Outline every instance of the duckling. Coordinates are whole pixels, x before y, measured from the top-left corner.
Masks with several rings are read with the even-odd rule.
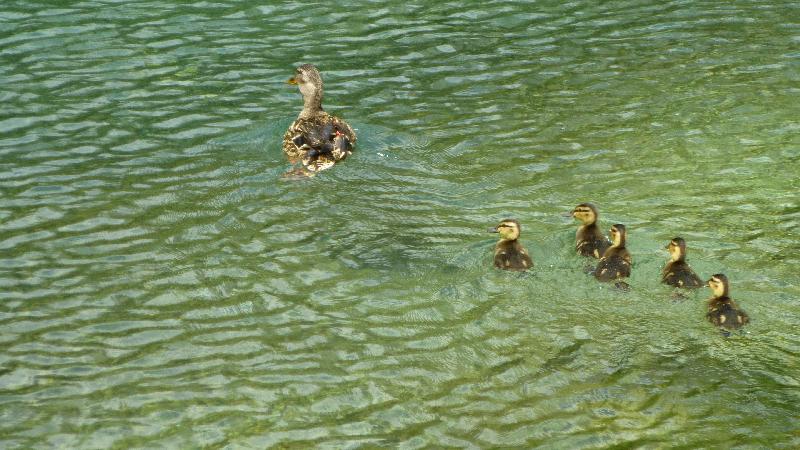
[[[601,231],[597,224],[599,214],[597,209],[592,203],[582,203],[574,208],[571,215],[576,219],[580,220],[582,224],[576,232],[576,249],[578,254],[589,257],[600,258],[611,244]]]
[[[489,229],[489,232],[500,233],[500,239],[496,245],[494,256],[494,263],[495,267],[506,270],[520,271],[524,271],[533,267],[533,262],[527,250],[522,246],[518,240],[521,229],[520,223],[514,219],[504,219],[495,227]]]
[[[674,237],[665,248],[669,251],[671,259],[662,270],[662,283],[677,287],[688,288],[698,288],[703,286],[703,282],[692,269],[685,260],[686,254],[686,244],[685,240],[679,237]]]
[[[729,296],[729,282],[727,278],[724,274],[715,274],[707,281],[707,285],[712,291],[712,296],[708,302],[708,311],[706,316],[709,321],[716,326],[727,330],[737,329],[750,322],[747,314],[739,308],[737,304]]]
[[[298,67],[294,76],[287,81],[291,84],[298,85],[304,101],[304,106],[298,117],[290,126],[284,136],[283,143],[283,150],[292,164],[300,162],[305,169],[313,174],[331,167],[337,162],[344,159],[351,154],[356,141],[356,136],[350,125],[340,118],[330,115],[322,109],[323,83],[319,70],[313,65],[305,64]]]
[[[610,234],[612,243],[610,247],[606,249],[595,270],[594,274],[597,279],[604,282],[616,280],[623,278],[629,277],[631,273],[631,256],[625,247],[626,241],[626,229],[624,225],[620,224],[614,224],[610,230]],[[618,283],[621,287],[626,286],[624,283]]]

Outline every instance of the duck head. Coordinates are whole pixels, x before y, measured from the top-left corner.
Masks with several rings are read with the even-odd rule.
[[[297,68],[294,76],[287,81],[289,84],[298,85],[300,91],[304,100],[304,108],[300,115],[312,115],[318,111],[322,111],[323,83],[320,72],[314,65],[308,64],[304,64]]]

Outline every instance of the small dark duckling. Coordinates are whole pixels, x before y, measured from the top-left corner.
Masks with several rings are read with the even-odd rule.
[[[706,317],[713,324],[718,327],[729,330],[736,330],[749,322],[749,318],[747,314],[739,308],[737,304],[729,296],[729,282],[727,278],[724,274],[715,274],[708,280],[707,285],[712,291],[712,296],[708,302],[708,311]]]
[[[355,131],[343,120],[329,114],[322,109],[323,83],[319,70],[311,64],[304,64],[297,68],[295,76],[289,79],[288,83],[298,85],[304,101],[304,107],[298,117],[290,126],[284,136],[283,143],[283,149],[292,164],[300,162],[309,175],[332,167],[335,163],[344,159],[351,154],[356,140]]]
[[[704,286],[702,281],[688,264],[685,260],[686,254],[686,245],[685,240],[679,237],[674,237],[665,248],[669,251],[671,259],[662,270],[662,283],[677,287],[694,289]]]
[[[631,273],[631,256],[625,246],[626,242],[626,229],[624,225],[620,224],[615,224],[610,228],[611,245],[604,253],[597,266],[594,272],[594,276],[600,281],[607,282],[629,277]],[[627,286],[623,283],[618,283],[622,287]]]
[[[592,203],[582,203],[575,207],[571,215],[582,222],[576,233],[576,248],[578,255],[590,257],[601,258],[611,244],[601,231],[597,224],[599,214],[597,209]]]
[[[494,263],[495,267],[506,270],[521,271],[525,271],[533,267],[532,259],[526,249],[522,246],[518,240],[521,229],[520,223],[516,220],[512,219],[504,219],[495,227],[489,229],[489,232],[500,233],[500,239],[496,245],[494,255]]]

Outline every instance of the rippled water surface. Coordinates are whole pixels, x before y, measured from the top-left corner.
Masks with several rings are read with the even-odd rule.
[[[0,11],[0,448],[396,448],[599,448],[615,446],[705,448],[799,448],[800,406],[800,200],[800,7],[794,2],[741,1],[501,2],[198,2],[191,4],[138,1],[29,2],[9,0]],[[310,181],[283,181],[282,133],[302,107],[298,90],[284,83],[298,64],[318,64],[326,81],[325,105],[354,124],[360,138],[353,157]],[[603,229],[616,222],[627,224],[634,267],[628,294],[601,286],[582,272],[586,262],[572,253],[575,224],[562,214],[584,200],[599,204]],[[704,319],[707,289],[679,298],[658,282],[668,240],[679,234],[689,242],[689,260],[703,277],[722,271],[732,280],[732,295],[753,318],[745,333],[723,338]],[[517,217],[537,267],[527,275],[492,269],[493,236],[484,231],[504,217]]]

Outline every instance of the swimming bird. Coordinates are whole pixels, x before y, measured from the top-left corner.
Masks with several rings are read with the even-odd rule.
[[[500,239],[496,245],[494,255],[494,263],[495,267],[506,270],[520,271],[524,271],[533,267],[533,262],[528,252],[518,240],[521,229],[520,223],[514,219],[504,219],[495,227],[489,229],[489,232],[500,233]]]
[[[674,237],[665,248],[670,252],[670,260],[662,270],[662,283],[677,287],[688,288],[698,288],[703,286],[703,282],[688,264],[685,259],[686,255],[686,244],[685,240],[679,237]]]
[[[630,276],[632,259],[630,254],[626,248],[626,229],[624,225],[620,224],[615,224],[610,228],[611,246],[606,249],[594,272],[594,276],[599,280],[604,282],[616,280]],[[621,287],[628,286],[624,283],[617,283]]]
[[[582,222],[576,233],[576,249],[578,254],[589,257],[600,258],[611,244],[601,231],[597,224],[599,214],[597,208],[592,203],[581,203],[572,210],[572,216]]]
[[[322,107],[323,85],[321,74],[315,66],[310,64],[304,64],[297,68],[294,76],[287,81],[291,84],[298,85],[304,101],[304,106],[298,117],[290,126],[284,136],[283,143],[283,150],[292,164],[300,162],[305,170],[314,173],[333,167],[335,163],[344,159],[352,153],[356,140],[356,136],[351,126],[341,119],[325,112]]]
[[[713,324],[721,328],[730,330],[737,329],[750,322],[747,314],[739,308],[737,304],[729,296],[729,282],[727,278],[724,274],[715,274],[707,281],[707,285],[712,291],[712,296],[707,303],[708,311],[706,315],[707,319]]]

